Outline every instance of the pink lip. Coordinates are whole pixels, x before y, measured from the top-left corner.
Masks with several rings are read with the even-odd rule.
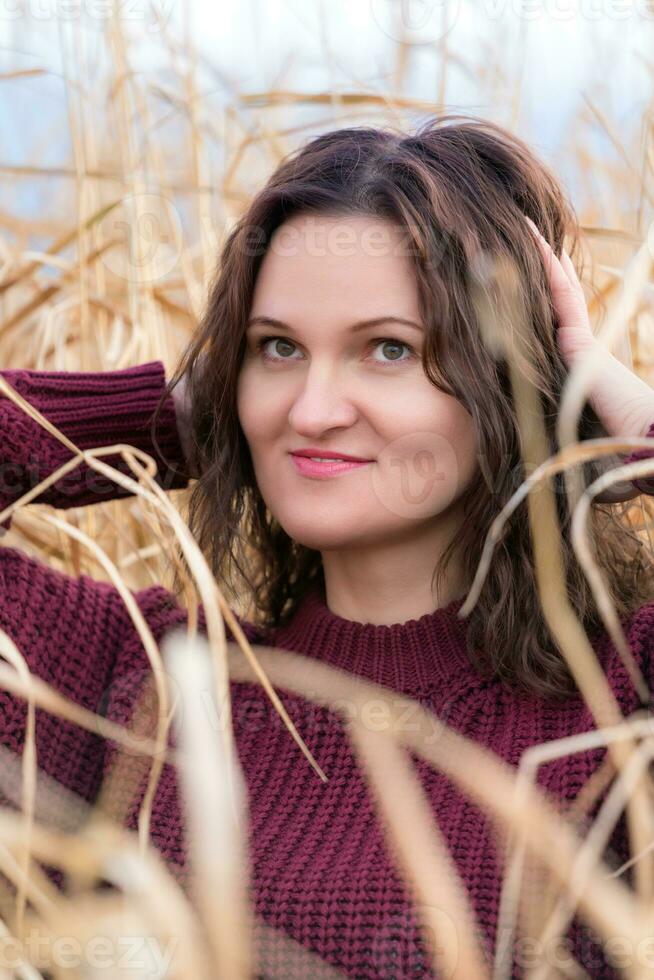
[[[308,457],[315,457],[342,461],[342,460],[354,462],[370,462],[368,458],[358,456],[345,453],[341,453],[325,449],[321,449],[317,447],[304,447],[306,448],[290,451],[292,455]]]
[[[368,465],[371,461],[317,461],[307,457],[291,454],[292,459],[296,470],[304,476],[318,478],[328,478],[332,476]]]

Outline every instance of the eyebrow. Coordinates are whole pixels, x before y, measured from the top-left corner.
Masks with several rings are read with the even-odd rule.
[[[389,315],[384,315],[379,317],[357,321],[350,325],[351,332],[355,332],[362,329],[372,327],[377,327],[389,323],[399,324],[409,326],[423,333],[425,328],[414,321],[405,318]],[[278,329],[294,330],[290,325],[278,319],[262,315],[249,318],[246,328],[257,325],[262,325]]]

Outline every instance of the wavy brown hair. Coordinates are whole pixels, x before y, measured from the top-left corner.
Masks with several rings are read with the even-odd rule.
[[[229,234],[221,251],[204,314],[153,416],[153,429],[166,396],[184,375],[191,401],[191,432],[199,475],[189,498],[188,523],[221,586],[236,597],[248,589],[255,622],[266,628],[286,624],[309,588],[323,577],[321,554],[292,540],[268,509],[258,489],[247,443],[237,417],[236,389],[257,272],[276,228],[298,213],[371,216],[400,226],[409,238],[426,332],[422,366],[433,384],[458,398],[473,418],[483,479],[472,483],[463,498],[465,518],[459,533],[435,566],[433,582],[437,589],[457,551],[470,584],[480,559],[480,547],[493,519],[525,477],[507,363],[489,351],[482,341],[469,290],[470,261],[482,250],[512,258],[520,272],[531,322],[530,351],[552,454],[557,450],[555,423],[567,372],[556,342],[556,319],[542,258],[522,215],[529,216],[559,255],[566,235],[573,241],[569,252],[575,262],[579,244],[578,222],[554,175],[519,138],[499,126],[479,118],[452,114],[431,118],[412,135],[390,128],[344,127],[318,136],[284,159]],[[478,601],[465,623],[469,653],[481,675],[496,677],[521,690],[561,699],[576,691],[572,676],[547,627],[539,601],[528,521],[523,510],[513,517],[495,553]],[[619,506],[595,502],[588,527],[598,561],[619,614],[627,615],[654,596],[652,561]],[[570,601],[590,634],[603,628],[595,600],[571,545],[569,513],[562,475],[555,482]],[[588,402],[579,421],[579,439],[602,435],[600,422]],[[584,464],[586,482],[598,474],[593,463]]]

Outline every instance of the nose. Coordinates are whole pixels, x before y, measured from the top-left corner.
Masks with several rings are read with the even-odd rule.
[[[306,375],[301,389],[293,401],[288,417],[289,423],[296,433],[306,438],[318,438],[331,428],[338,427],[349,427],[356,421],[357,411],[342,382],[334,377],[334,373],[314,362]]]

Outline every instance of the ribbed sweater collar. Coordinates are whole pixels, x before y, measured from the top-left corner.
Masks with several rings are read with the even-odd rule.
[[[466,650],[465,634],[466,621],[456,615],[464,601],[464,596],[418,618],[390,625],[378,625],[345,619],[332,612],[326,604],[324,588],[322,583],[313,586],[303,599],[289,623],[273,631],[269,643],[309,656],[410,696],[451,688],[479,676]]]

